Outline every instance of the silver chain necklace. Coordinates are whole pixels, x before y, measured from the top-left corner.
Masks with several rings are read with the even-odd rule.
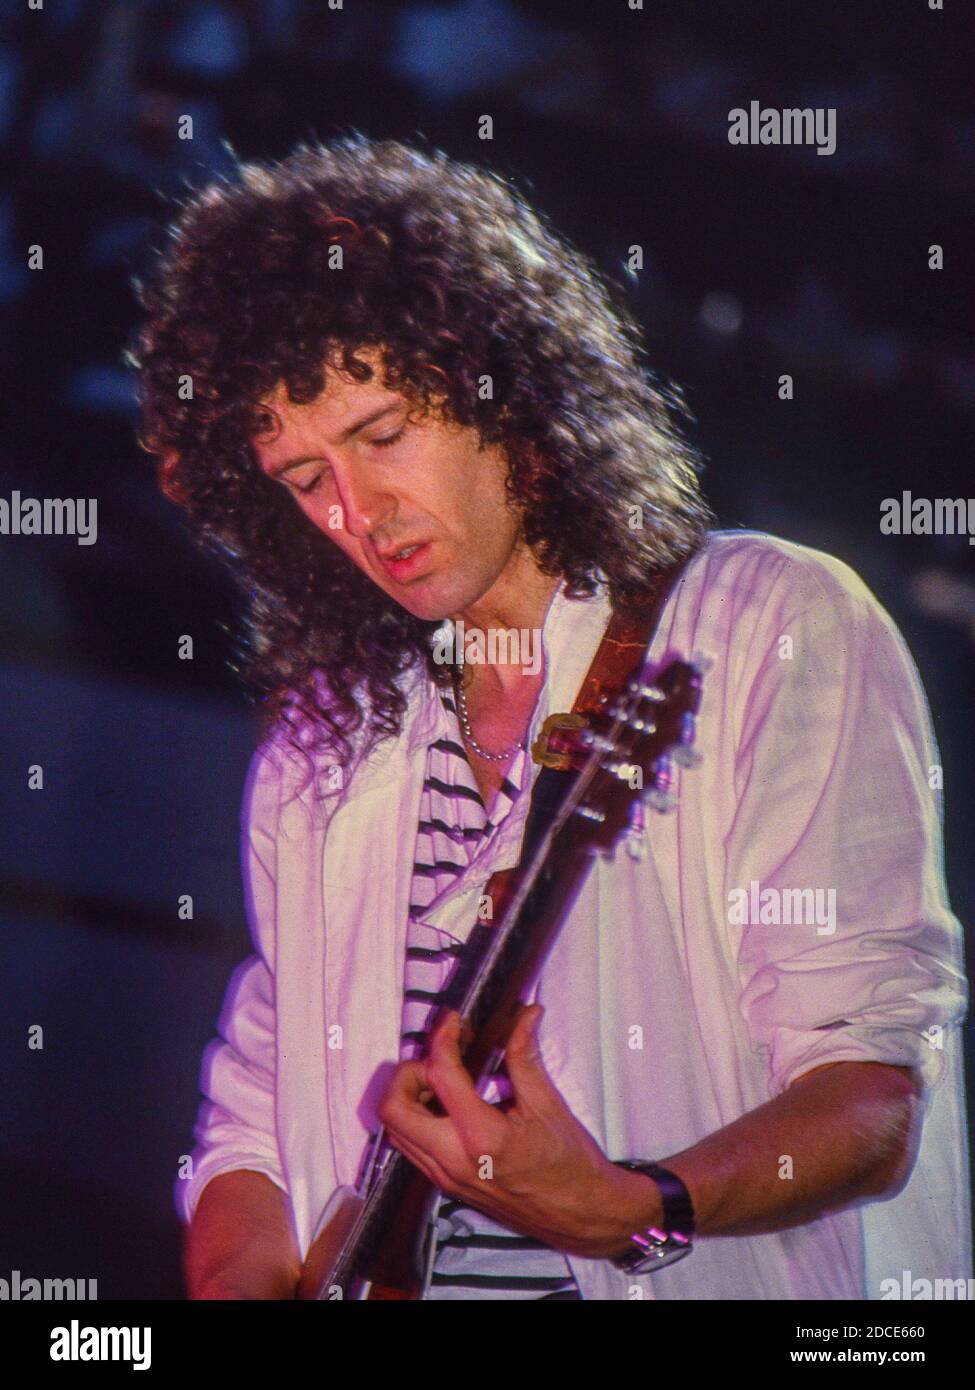
[[[483,759],[495,762],[505,761],[516,752],[525,747],[525,737],[506,750],[498,753],[492,753],[484,749],[475,738],[472,729],[463,688],[463,665],[455,669],[455,687],[457,698],[457,708],[461,729],[466,740],[474,751]]]

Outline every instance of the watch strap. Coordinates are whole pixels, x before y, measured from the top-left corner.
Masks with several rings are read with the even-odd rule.
[[[662,1219],[658,1227],[668,1234],[678,1234],[688,1239],[695,1233],[695,1217],[692,1200],[685,1184],[676,1174],[655,1162],[640,1160],[636,1161],[617,1161],[616,1165],[645,1174],[656,1182],[661,1193],[662,1205]]]

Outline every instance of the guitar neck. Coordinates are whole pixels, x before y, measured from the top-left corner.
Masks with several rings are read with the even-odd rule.
[[[538,977],[566,914],[581,887],[592,861],[590,855],[579,850],[565,835],[557,837],[520,878],[511,905],[501,922],[493,926],[478,922],[469,939],[470,953],[462,957],[444,995],[443,1009],[456,1009],[469,1027],[464,1031],[469,1040],[462,1049],[464,1064],[477,1085],[496,1067],[520,1012],[522,1001]]]

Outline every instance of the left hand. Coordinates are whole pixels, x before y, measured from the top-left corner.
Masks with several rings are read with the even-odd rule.
[[[644,1176],[614,1166],[569,1109],[544,1068],[537,1045],[537,1028],[544,1010],[534,1005],[523,1009],[504,1054],[514,1100],[503,1110],[480,1099],[460,1056],[461,1018],[456,1012],[447,1013],[432,1034],[428,1058],[399,1064],[378,1113],[391,1141],[437,1188],[505,1225],[565,1252],[593,1258],[611,1258],[627,1250],[631,1232],[661,1220],[656,1186]],[[435,1116],[423,1102],[435,1094],[447,1114]]]

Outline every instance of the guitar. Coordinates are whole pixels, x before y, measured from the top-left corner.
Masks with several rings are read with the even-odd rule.
[[[645,805],[663,813],[673,808],[673,763],[691,768],[701,760],[693,745],[705,662],[672,661],[655,680],[645,655],[639,672],[614,699],[603,695],[601,709],[585,718],[574,715],[547,721],[545,750],[535,758],[545,764],[539,776],[558,782],[557,809],[544,825],[529,823],[521,865],[491,879],[494,922],[477,922],[445,985],[444,1002],[430,1023],[429,1032],[447,1008],[459,1011],[463,1025],[460,1055],[476,1086],[481,1087],[502,1062],[505,1046],[528,993],[597,853],[611,857],[622,839],[637,857],[642,853]],[[337,1188],[319,1222],[298,1287],[299,1300],[419,1299],[436,1189],[386,1138],[381,1127],[366,1150],[358,1185]],[[443,1114],[434,1098],[429,1107]]]

